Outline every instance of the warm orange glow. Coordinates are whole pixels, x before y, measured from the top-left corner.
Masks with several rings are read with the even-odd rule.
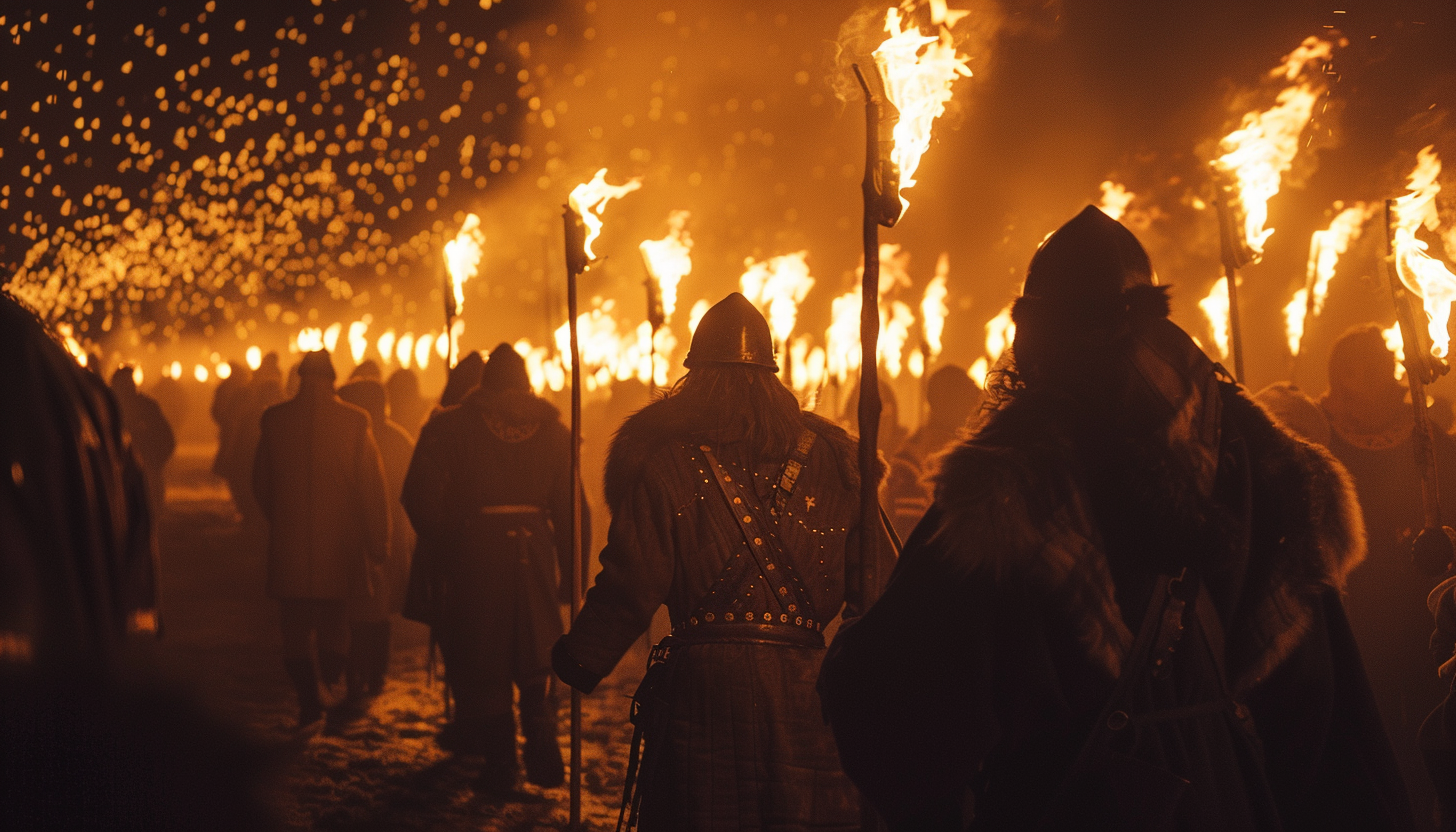
[[[1399,381],[1405,377],[1405,369],[1404,365],[1405,357],[1403,339],[1398,322],[1381,331],[1386,347],[1395,354],[1396,360],[1394,372],[1394,378]]]
[[[408,369],[411,364],[414,348],[414,335],[407,331],[404,335],[400,336],[396,343],[395,350],[395,356],[399,364],[402,369]]]
[[[297,352],[304,353],[317,351],[324,348],[324,334],[322,329],[315,327],[308,327],[300,331],[296,337],[295,344]]]
[[[230,365],[226,363],[220,363],[214,367],[213,371],[217,378],[221,380],[225,380],[231,376],[232,372]]]
[[[1016,328],[1012,318],[1012,304],[1007,304],[1002,310],[985,325],[986,337],[985,341],[986,353],[991,363],[1000,359],[1006,349],[1012,345],[1014,341]]]
[[[807,250],[758,261],[748,257],[745,261],[745,271],[740,277],[740,288],[743,294],[765,314],[776,345],[782,348],[787,345],[796,325],[798,308],[815,282],[809,271],[806,260]]]
[[[690,311],[689,328],[690,335],[695,332],[700,320],[710,307],[710,305],[706,299],[699,299],[693,306]]]
[[[377,338],[376,347],[378,352],[385,365],[388,365],[392,360],[394,347],[396,340],[396,335],[393,329],[388,329]]]
[[[1308,323],[1305,319],[1307,314],[1319,315],[1322,311],[1339,258],[1348,248],[1351,242],[1360,236],[1364,224],[1372,210],[1361,202],[1338,213],[1327,228],[1313,232],[1306,276],[1306,286],[1298,290],[1284,310],[1287,340],[1292,355],[1298,355],[1303,334]]]
[[[1312,115],[1315,104],[1326,88],[1322,69],[1332,56],[1336,44],[1316,37],[1309,37],[1296,49],[1284,57],[1282,64],[1269,72],[1268,79],[1293,82],[1277,94],[1274,106],[1267,110],[1246,112],[1239,128],[1223,138],[1220,144],[1221,155],[1211,163],[1215,170],[1231,180],[1242,210],[1244,243],[1255,259],[1262,255],[1264,244],[1275,229],[1266,227],[1268,217],[1267,202],[1279,191],[1281,176],[1289,170],[1300,145],[1300,138]]]
[[[194,368],[193,375],[196,381],[200,383],[206,383],[209,379],[209,373],[206,367],[198,363]]]
[[[1433,231],[1440,227],[1435,198],[1441,189],[1438,180],[1442,165],[1432,145],[1419,151],[1417,165],[1409,177],[1409,193],[1394,200],[1394,256],[1398,275],[1407,288],[1422,298],[1431,344],[1430,353],[1437,358],[1446,358],[1449,346],[1449,323],[1451,304],[1456,301],[1456,277],[1445,264],[1427,254],[1428,244],[1416,236],[1422,226]]]
[[[61,337],[64,347],[82,367],[87,366],[89,358],[80,343],[74,336],[74,331],[71,324],[63,322],[56,325],[57,332]]]
[[[454,298],[454,308],[457,315],[463,311],[464,301],[464,286],[466,282],[477,275],[485,241],[485,235],[481,229],[479,216],[471,212],[465,218],[461,228],[454,239],[445,244],[444,252]]]
[[[1126,211],[1127,207],[1133,199],[1135,195],[1120,184],[1108,180],[1101,183],[1100,188],[1102,195],[1098,207],[1111,218],[1115,220],[1120,220]]]
[[[579,185],[571,191],[568,202],[571,208],[580,218],[587,231],[584,242],[583,249],[588,261],[597,259],[592,246],[601,234],[603,223],[601,215],[609,201],[619,198],[640,188],[642,184],[642,177],[636,177],[621,185],[615,186],[607,184],[605,180],[607,169],[601,167],[590,181]]]
[[[247,365],[250,369],[255,371],[261,366],[262,360],[262,351],[257,345],[248,347],[245,353],[245,360]]]
[[[926,346],[930,354],[924,357],[931,361],[938,357],[943,348],[942,338],[944,330],[945,320],[949,313],[947,303],[948,291],[949,255],[944,251],[938,258],[934,277],[926,287],[920,306],[923,332]]]
[[[421,336],[415,344],[414,353],[414,360],[417,367],[422,371],[426,369],[430,363],[432,350],[436,339],[431,335],[427,334]]]
[[[922,156],[930,145],[932,122],[944,112],[946,104],[952,96],[952,86],[957,77],[971,77],[966,56],[957,55],[948,27],[954,22],[942,13],[938,36],[923,35],[915,25],[903,29],[900,8],[892,7],[886,13],[885,30],[890,36],[872,53],[885,85],[886,95],[899,111],[899,119],[893,130],[894,145],[890,157],[899,170],[902,212],[909,205],[903,193],[917,183],[914,177]]]
[[[365,336],[371,319],[367,314],[363,319],[353,322],[349,325],[347,338],[350,350],[351,357],[355,365],[360,364],[364,359],[368,346],[368,342]]]
[[[678,286],[683,277],[691,272],[692,265],[691,256],[692,240],[685,228],[691,213],[682,209],[671,212],[668,218],[669,233],[663,239],[643,241],[639,247],[652,279],[656,281],[661,295],[664,320],[670,321],[676,306]]]
[[[989,362],[985,356],[981,356],[968,369],[967,374],[980,389],[984,389],[989,371]]]
[[[1213,286],[1207,296],[1199,301],[1199,305],[1209,322],[1211,335],[1218,353],[1219,360],[1226,360],[1229,354],[1229,323],[1230,305],[1228,287],[1226,278],[1220,278]]]

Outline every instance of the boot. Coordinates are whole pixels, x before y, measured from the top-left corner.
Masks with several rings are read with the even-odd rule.
[[[295,689],[299,706],[299,717],[298,728],[302,730],[312,726],[323,718],[324,710],[319,690],[317,676],[311,659],[287,659],[284,663],[286,671]]]
[[[521,687],[519,703],[524,741],[524,761],[527,781],[542,788],[553,788],[562,785],[565,779],[565,769],[559,744],[556,702],[547,692],[545,683]]]
[[[493,803],[518,802],[533,802],[532,796],[518,790],[516,784],[518,768],[515,721],[513,713],[482,718],[480,735],[485,759],[474,789],[483,799]]]

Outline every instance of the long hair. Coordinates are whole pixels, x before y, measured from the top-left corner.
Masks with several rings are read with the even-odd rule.
[[[665,393],[663,404],[691,434],[711,442],[743,441],[753,461],[787,459],[804,427],[799,403],[791,391],[786,388],[771,369],[752,365],[710,363],[695,367]]]

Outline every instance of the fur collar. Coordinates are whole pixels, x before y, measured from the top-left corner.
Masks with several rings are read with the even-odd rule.
[[[1041,597],[1067,617],[1089,659],[1115,678],[1134,639],[1116,600],[1111,572],[1084,491],[1078,484],[1072,443],[1058,419],[1041,410],[1014,402],[988,419],[976,435],[943,456],[935,481],[936,500],[943,518],[935,538],[947,540],[947,551],[957,571],[989,566],[998,580],[1010,580]],[[1258,405],[1231,386],[1224,393],[1223,428],[1244,439],[1252,469],[1254,516],[1251,551],[1226,639],[1230,680],[1238,693],[1248,692],[1284,661],[1308,634],[1319,595],[1328,588],[1342,589],[1347,575],[1365,556],[1365,536],[1361,513],[1348,474],[1325,450],[1285,431]]]
[[[613,438],[607,458],[604,487],[608,507],[613,511],[626,499],[641,473],[653,456],[674,443],[698,439],[697,428],[674,403],[670,397],[652,402],[625,420]],[[803,425],[831,447],[842,480],[847,488],[857,489],[859,484],[857,460],[857,440],[841,427],[815,414],[802,412]],[[884,464],[879,468],[882,477]]]
[[[556,406],[528,390],[513,389],[501,391],[490,391],[477,387],[470,392],[462,402],[461,409],[476,410],[487,417],[517,425],[560,421],[560,413]]]

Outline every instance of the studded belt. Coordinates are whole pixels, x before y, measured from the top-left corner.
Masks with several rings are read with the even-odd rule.
[[[673,639],[688,644],[722,643],[771,644],[804,647],[824,647],[824,641],[819,628],[823,625],[817,621],[813,626],[773,623],[750,623],[743,621],[728,622],[717,621],[712,623],[689,624],[675,628],[672,634]]]

